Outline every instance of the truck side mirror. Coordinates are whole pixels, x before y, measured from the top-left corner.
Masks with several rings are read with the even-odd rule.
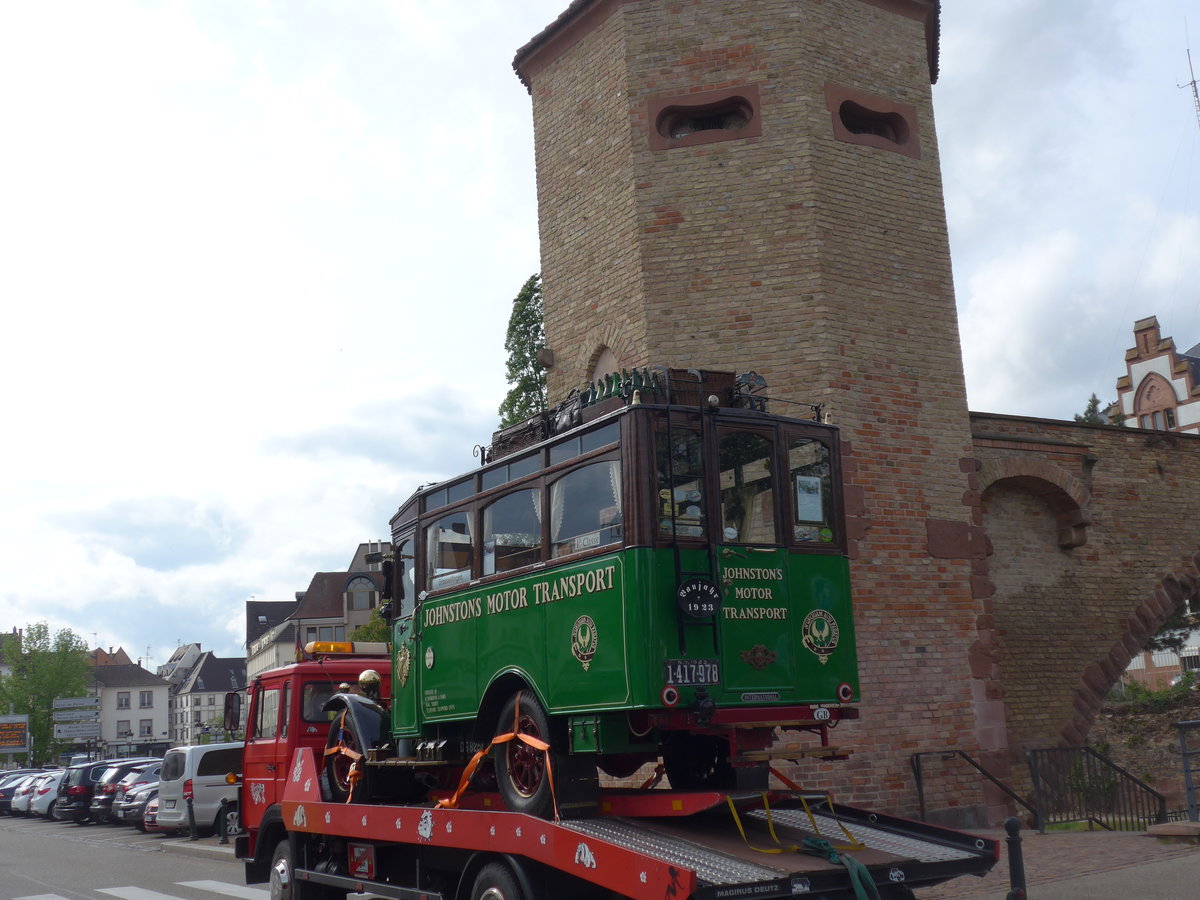
[[[224,730],[229,733],[235,733],[240,729],[241,719],[241,695],[237,692],[230,692],[225,695],[223,725]]]

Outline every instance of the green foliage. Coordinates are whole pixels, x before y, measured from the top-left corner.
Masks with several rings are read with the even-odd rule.
[[[381,617],[378,607],[372,610],[369,621],[355,628],[349,635],[349,641],[366,642],[380,642],[391,643],[391,626]]]
[[[1126,682],[1126,696],[1132,712],[1157,714],[1167,712],[1181,705],[1188,696],[1195,682],[1194,674],[1188,671],[1176,684],[1157,690],[1149,689],[1139,682],[1131,680]]]
[[[1152,651],[1170,650],[1178,654],[1186,644],[1192,631],[1200,626],[1200,615],[1191,612],[1189,604],[1185,602],[1179,605],[1164,621],[1157,632],[1148,639],[1145,649]]]
[[[506,380],[512,386],[499,408],[501,428],[518,423],[545,409],[547,404],[546,370],[537,360],[538,351],[544,347],[545,339],[540,275],[536,274],[528,279],[514,300],[505,340],[505,348],[509,355],[506,367]]]
[[[1109,424],[1101,413],[1100,400],[1094,392],[1090,397],[1083,413],[1074,415],[1074,420],[1079,423],[1096,424]]]
[[[0,677],[0,710],[7,712],[10,706],[14,715],[28,715],[32,747],[31,763],[42,763],[52,760],[73,742],[56,740],[53,736],[53,701],[58,698],[82,696],[86,694],[90,671],[86,644],[81,637],[68,629],[59,630],[52,637],[48,626],[44,621],[27,626],[21,639],[11,634],[3,636],[3,657],[12,674]]]

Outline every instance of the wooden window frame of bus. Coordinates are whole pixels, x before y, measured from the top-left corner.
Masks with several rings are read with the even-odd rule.
[[[531,474],[484,491],[479,491],[464,500],[419,513],[416,520],[417,560],[420,579],[413,588],[417,594],[425,593],[427,598],[439,597],[451,592],[502,581],[535,571],[555,567],[612,551],[628,544],[624,521],[622,540],[559,557],[549,557],[549,524],[547,514],[550,485],[574,469],[593,463],[615,459],[619,461],[625,457],[626,428],[622,427],[618,441],[595,449],[551,466],[545,466],[549,444],[562,439],[567,435],[558,435],[537,447],[544,467]],[[535,563],[491,575],[482,575],[483,562],[482,553],[482,514],[484,508],[509,493],[534,487],[541,488],[543,505],[541,559]],[[423,584],[427,579],[425,560],[428,554],[426,528],[441,517],[468,510],[480,540],[472,540],[471,577],[462,583],[434,590]],[[623,471],[622,483],[623,505],[628,503],[628,480]],[[587,424],[588,429],[601,427],[609,421],[606,417]],[[400,530],[407,528],[412,523],[405,523]]]

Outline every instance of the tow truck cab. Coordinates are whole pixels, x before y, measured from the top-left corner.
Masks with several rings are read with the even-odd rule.
[[[324,708],[334,694],[359,692],[359,676],[369,668],[378,673],[382,704],[390,700],[391,668],[387,643],[309,643],[305,654],[311,658],[260,673],[246,689],[247,710],[239,801],[244,832],[235,839],[237,857],[246,863],[248,883],[260,883],[267,880],[271,853],[278,840],[285,834],[279,804],[289,767],[298,747],[313,748],[317,758],[322,760],[332,721],[340,712]],[[240,730],[242,696],[237,692],[226,694],[225,709],[226,728]]]

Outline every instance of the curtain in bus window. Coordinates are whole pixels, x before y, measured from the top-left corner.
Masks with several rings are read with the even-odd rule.
[[[495,501],[485,509],[483,522],[484,576],[508,571],[540,561],[542,536],[540,518],[541,489],[518,490]]]
[[[552,554],[555,558],[621,540],[623,515],[621,499],[621,481],[619,461],[614,460],[595,463],[575,470],[562,477],[551,486],[551,532]]]
[[[473,549],[471,518],[467,512],[459,512],[443,517],[426,529],[428,567],[427,572],[429,588],[434,591],[470,581]]]
[[[723,538],[730,542],[775,544],[775,533],[772,473],[772,442],[768,437],[755,433],[739,431],[722,431],[718,438],[718,457],[720,476],[720,491]]]

